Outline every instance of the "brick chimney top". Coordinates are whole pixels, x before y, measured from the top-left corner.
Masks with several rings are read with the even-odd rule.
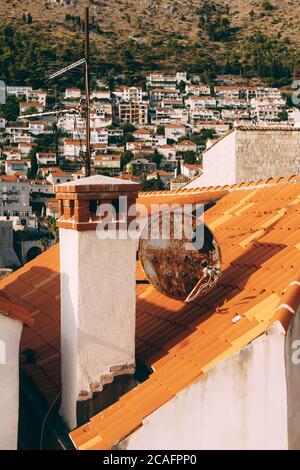
[[[108,177],[100,175],[97,175],[62,184],[56,186],[56,197],[58,201],[59,211],[58,228],[71,229],[79,231],[95,230],[102,217],[97,217],[97,211],[101,204],[110,204],[116,208],[118,216],[125,213],[120,210],[120,197],[127,198],[127,211],[132,206],[134,206],[137,198],[140,185],[131,181]],[[132,221],[132,216],[128,221]]]
[[[138,192],[139,188],[139,184],[131,181],[123,180],[116,178],[108,177],[101,175],[97,175],[84,178],[78,179],[72,182],[64,183],[56,186],[56,192],[57,194],[69,192],[72,193],[87,193],[99,191],[117,192],[122,191],[133,191]]]

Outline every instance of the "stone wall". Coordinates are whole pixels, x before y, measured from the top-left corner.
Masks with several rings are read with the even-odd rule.
[[[300,130],[236,130],[236,183],[240,183],[246,181],[252,181],[274,177],[295,175],[300,173]]]

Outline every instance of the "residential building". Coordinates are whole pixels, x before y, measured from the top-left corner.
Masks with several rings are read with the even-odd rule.
[[[6,175],[4,176],[0,176],[0,217],[5,219],[8,217],[14,217],[18,219],[14,222],[18,225],[26,226],[29,219],[32,215],[32,210],[30,204],[30,185],[28,181],[11,175]]]
[[[132,175],[141,177],[155,172],[157,168],[156,164],[146,159],[141,158],[139,159],[133,160],[129,163],[127,164],[126,168],[127,172],[132,174]]]
[[[165,127],[165,136],[166,138],[174,141],[177,142],[180,137],[185,136],[187,131],[186,126],[180,123],[175,123],[171,124],[167,124]]]
[[[211,90],[209,85],[201,84],[196,84],[188,83],[186,84],[185,93],[187,95],[194,95],[198,96],[205,95],[209,95],[211,94]]]
[[[181,173],[191,179],[193,179],[196,177],[201,175],[202,173],[202,165],[196,164],[191,164],[183,162],[181,162]]]
[[[21,102],[20,105],[20,113],[21,115],[25,115],[27,112],[33,108],[34,108],[36,113],[41,113],[44,111],[44,107],[40,102],[36,101],[31,101],[33,102]]]
[[[80,89],[78,88],[67,88],[65,91],[65,99],[68,100],[74,100],[72,99],[78,100],[81,98],[82,94]]]
[[[281,112],[285,109],[286,102],[283,98],[278,99],[262,98],[252,98],[251,101],[251,114],[252,118],[255,118],[258,122],[265,121],[273,121],[278,120],[279,114]]]
[[[5,163],[5,171],[6,175],[12,176],[14,175],[19,176],[23,175],[23,176],[27,177],[28,171],[30,168],[30,160],[27,160],[23,159],[21,160],[6,160]]]
[[[146,77],[146,83],[147,87],[151,88],[166,88],[176,90],[177,84],[181,82],[185,78],[186,81],[186,75],[182,76],[177,74],[178,75],[167,75],[159,73],[153,73]]]
[[[50,169],[49,172],[48,176],[45,178],[53,185],[67,183],[71,182],[73,179],[72,175],[69,174],[59,169]]]
[[[248,110],[234,109],[222,109],[221,114],[222,119],[226,122],[233,122],[237,120],[250,120],[250,114]]]
[[[174,190],[176,191],[186,186],[191,180],[190,178],[182,174],[175,177],[175,178],[171,180],[170,184],[170,188],[173,192]]]
[[[146,179],[149,180],[151,180],[159,178],[161,181],[165,189],[170,189],[170,182],[174,177],[174,173],[163,170],[158,170],[154,172],[147,175]]]
[[[1,156],[4,157],[9,160],[21,160],[21,153],[19,148],[17,147],[5,147],[2,149]]]
[[[246,109],[248,108],[248,104],[246,100],[247,99],[239,98],[231,98],[221,97],[217,99],[217,106],[218,108],[233,109]]]
[[[216,108],[217,106],[217,102],[216,98],[208,96],[189,96],[185,101],[185,103],[188,109],[192,111],[196,110],[200,110],[210,108]]]
[[[97,169],[109,169],[113,170],[120,171],[120,167],[121,155],[116,155],[108,154],[98,155],[100,154],[93,156],[93,160],[94,168]]]
[[[37,152],[36,156],[37,158],[38,165],[55,165],[57,164],[57,160],[56,153],[52,152]]]
[[[158,102],[164,100],[177,100],[179,97],[179,90],[175,89],[159,88],[152,88],[150,92],[150,98],[152,102]]]
[[[132,133],[134,137],[137,141],[152,141],[153,136],[153,132],[151,130],[143,128],[138,128]]]
[[[78,160],[81,156],[84,151],[85,153],[85,148],[86,148],[85,144],[85,140],[84,140],[65,138],[64,141],[64,145],[63,156],[68,159],[71,160]]]
[[[6,119],[4,117],[0,117],[0,129],[2,129],[2,130],[6,128]]]
[[[237,86],[217,86],[214,88],[215,96],[218,98],[235,99],[239,99],[241,94],[241,88]]]
[[[35,143],[21,142],[18,145],[18,147],[20,151],[22,157],[24,156],[28,156],[33,149],[36,145]]]
[[[94,100],[111,100],[111,92],[108,90],[94,90],[91,95],[91,99]]]
[[[34,135],[39,135],[44,133],[45,132],[45,128],[46,126],[44,122],[40,121],[30,121],[29,124],[29,131]]]
[[[177,151],[176,146],[166,144],[164,145],[158,146],[158,149],[159,153],[163,155],[165,159],[175,159]]]
[[[288,116],[288,122],[296,127],[299,127],[300,125],[300,110],[297,108],[291,108],[287,110]]]
[[[127,150],[131,151],[134,155],[136,157],[140,157],[145,156],[149,157],[154,155],[155,151],[155,146],[150,142],[144,141],[146,142],[128,142],[126,145],[126,150]]]
[[[282,99],[282,95],[281,91],[277,88],[265,87],[247,87],[245,90],[245,95],[247,100],[250,102],[252,98],[261,98],[278,99]]]
[[[190,151],[195,152],[197,151],[197,146],[195,142],[188,140],[183,140],[183,141],[178,142],[176,147],[177,151],[178,152],[182,153]]]
[[[197,120],[195,125],[192,128],[193,132],[198,132],[202,130],[203,129],[210,129],[216,132],[216,134],[220,136],[221,135],[229,131],[230,127],[228,123],[226,123],[222,120],[218,120],[206,121]]]
[[[41,104],[44,108],[46,107],[47,93],[46,91],[40,90],[31,90],[26,92],[26,98],[28,102],[37,102]]]
[[[149,107],[148,103],[144,102],[119,102],[119,119],[120,123],[130,123],[136,125],[143,125],[148,124],[148,111]]]
[[[7,91],[7,95],[14,95],[18,97],[25,96],[26,96],[26,94],[32,91],[32,87],[28,86],[7,86],[6,91]]]
[[[198,109],[190,112],[190,120],[193,125],[198,125],[198,122],[205,121],[219,121],[221,117],[220,111],[212,109]]]
[[[142,87],[138,87],[130,86],[132,87],[126,86],[123,89],[122,96],[122,100],[128,102],[128,101],[132,101],[139,102],[143,100],[143,92]]]

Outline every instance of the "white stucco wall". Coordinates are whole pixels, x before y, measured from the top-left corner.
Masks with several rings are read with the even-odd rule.
[[[289,327],[286,339],[285,362],[286,360],[287,390],[288,416],[288,432],[289,448],[292,450],[300,450],[300,307],[299,307]]]
[[[235,150],[236,140],[235,142],[236,130],[226,136],[215,145],[214,145],[203,154],[203,174],[198,178],[191,182],[186,188],[194,188],[222,185],[229,184],[227,185],[235,184],[236,180],[236,161]]]
[[[62,402],[61,413],[71,430],[76,426],[76,400],[90,398],[93,391],[101,390],[104,383],[112,380],[114,375],[133,371],[132,366],[135,362],[135,303],[136,240],[98,240],[95,231],[77,232],[72,230],[60,229],[61,280],[62,336]],[[125,368],[120,371],[110,369],[119,366]]]
[[[119,447],[131,450],[142,449],[256,449],[287,449],[287,409],[284,355],[285,333],[280,323],[276,322],[266,333],[228,359],[222,362],[209,371],[204,379],[195,383],[180,393],[172,400],[145,419],[142,427],[121,443]]]
[[[0,313],[0,450],[14,450],[17,448],[18,430],[19,396],[19,351],[20,339],[23,325],[20,321],[12,319]]]

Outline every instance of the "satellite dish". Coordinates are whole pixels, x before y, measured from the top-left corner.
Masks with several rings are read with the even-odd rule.
[[[163,212],[152,218],[142,231],[139,246],[139,257],[145,274],[149,282],[162,293],[172,298],[186,302],[191,302],[197,300],[215,286],[221,274],[221,253],[218,243],[211,230],[198,217],[179,211],[173,212]]]

